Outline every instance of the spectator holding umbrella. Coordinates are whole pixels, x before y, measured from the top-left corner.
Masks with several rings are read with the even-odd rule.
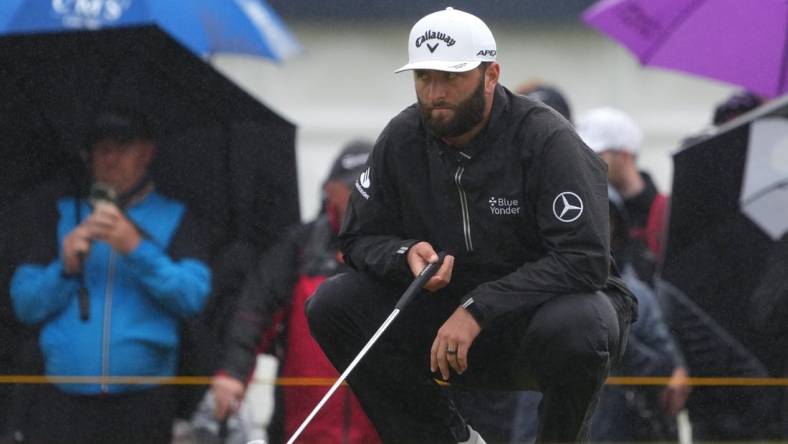
[[[11,294],[16,315],[25,323],[41,325],[40,346],[44,356],[47,375],[96,377],[96,381],[74,384],[56,384],[37,404],[29,433],[31,442],[52,443],[169,443],[175,408],[172,388],[138,384],[125,385],[109,383],[101,378],[120,376],[171,376],[176,373],[180,321],[199,313],[210,291],[210,272],[205,262],[206,250],[201,229],[182,203],[158,194],[148,170],[155,153],[155,139],[145,116],[132,111],[117,109],[98,114],[89,137],[89,161],[94,182],[103,184],[106,194],[91,203],[84,199],[64,198],[57,202],[57,232],[32,240],[31,258],[17,269],[11,281]]]

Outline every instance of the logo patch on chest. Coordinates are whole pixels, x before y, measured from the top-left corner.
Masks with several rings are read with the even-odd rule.
[[[519,200],[515,199],[511,199],[504,197],[497,197],[493,196],[489,198],[490,211],[492,215],[519,215],[521,210]]]

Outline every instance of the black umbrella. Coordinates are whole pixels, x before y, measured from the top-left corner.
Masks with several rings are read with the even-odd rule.
[[[685,352],[691,371],[695,376],[748,377],[782,376],[785,371],[786,319],[766,318],[763,314],[775,300],[761,296],[765,272],[788,245],[763,227],[777,225],[756,219],[748,205],[747,184],[765,175],[763,165],[773,165],[781,155],[788,155],[788,124],[784,134],[774,133],[772,123],[788,119],[788,97],[753,112],[717,129],[713,134],[695,140],[674,155],[674,174],[668,236],[659,292],[666,299],[672,327]],[[701,438],[724,439],[765,436],[775,433],[779,393],[774,389],[703,388],[695,390],[690,405]],[[788,207],[758,217],[774,217],[788,223]],[[764,187],[759,198],[767,198],[768,193],[782,194],[781,186]],[[776,137],[764,138],[760,131],[764,122],[769,122],[769,134]],[[770,296],[788,290],[786,286],[765,292]]]
[[[31,372],[30,367],[8,367],[20,354],[19,344],[33,334],[14,321],[7,295],[9,280],[18,263],[38,257],[34,240],[54,236],[54,227],[41,227],[38,220],[53,220],[54,200],[62,196],[85,192],[89,173],[80,156],[88,128],[100,110],[114,106],[140,110],[150,117],[157,135],[157,157],[152,166],[155,184],[162,194],[184,201],[209,230],[212,252],[217,255],[226,246],[239,240],[258,252],[271,244],[285,227],[300,220],[294,144],[295,127],[259,102],[158,28],[145,26],[101,30],[8,36],[0,37],[0,190],[0,346],[0,372]],[[222,314],[213,312],[213,318],[221,320]]]
[[[153,166],[155,182],[162,193],[182,200],[211,227],[213,242],[218,245],[236,239],[251,241],[258,247],[268,246],[280,228],[299,219],[294,146],[295,127],[257,101],[154,25],[95,31],[24,35],[0,37],[0,144],[3,160],[0,178],[0,203],[16,200],[47,180],[56,177],[79,177],[80,162],[72,160],[84,147],[84,138],[89,125],[102,107],[121,106],[141,110],[150,116],[159,137],[157,158]]]

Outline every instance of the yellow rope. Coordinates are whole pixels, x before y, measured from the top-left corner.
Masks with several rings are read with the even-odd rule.
[[[755,378],[733,377],[691,377],[687,379],[687,384],[693,386],[739,387],[746,386],[788,386],[788,378]],[[607,381],[607,385],[642,386],[662,386],[667,385],[670,380],[670,377],[627,377],[620,376],[616,377],[609,377]]]

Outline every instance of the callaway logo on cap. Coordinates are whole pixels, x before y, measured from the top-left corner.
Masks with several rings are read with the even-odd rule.
[[[413,27],[410,33],[408,46],[409,62],[394,72],[399,72],[407,70],[424,69],[457,72],[471,71],[482,63],[495,61],[496,55],[496,43],[490,30],[483,21],[471,14],[448,7],[444,10],[427,15],[417,22]]]

